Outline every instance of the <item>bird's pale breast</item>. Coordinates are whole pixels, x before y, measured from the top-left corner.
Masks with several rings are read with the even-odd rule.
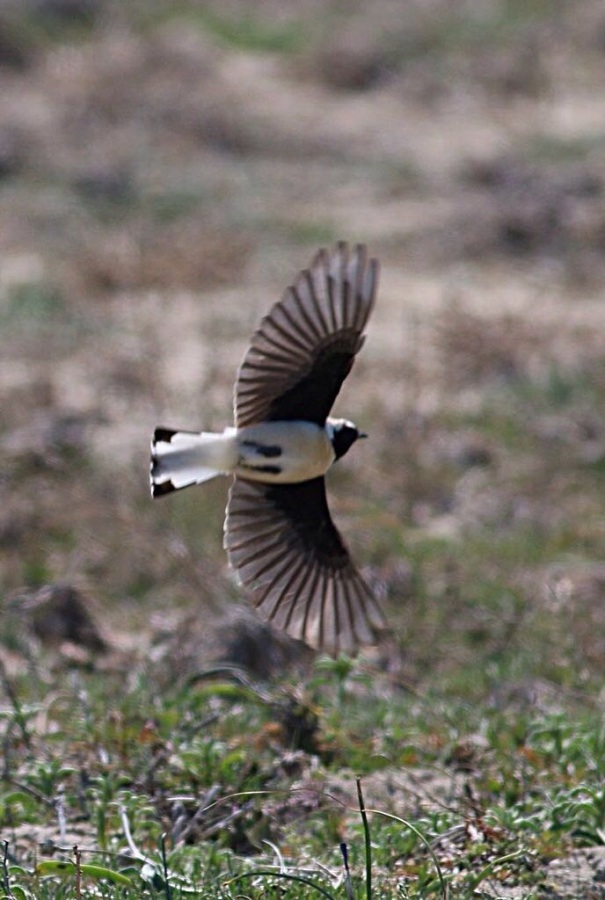
[[[325,474],[335,457],[333,448],[324,428],[310,422],[299,421],[269,422],[248,426],[238,430],[236,440],[240,457],[234,473],[245,479],[272,483],[293,483],[305,481]]]

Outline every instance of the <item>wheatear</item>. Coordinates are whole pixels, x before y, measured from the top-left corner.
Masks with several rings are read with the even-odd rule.
[[[340,243],[330,251],[321,250],[260,323],[237,374],[234,396],[235,425],[220,433],[196,433],[157,427],[152,440],[151,475],[152,496],[157,497],[223,474],[234,474],[226,511],[224,542],[230,561],[250,599],[263,616],[295,638],[330,652],[353,652],[362,644],[373,643],[385,623],[380,607],[354,565],[331,518],[326,498],[324,474],[363,435],[352,422],[328,415],[364,339],[363,333],[375,300],[379,262],[367,258],[366,247]]]

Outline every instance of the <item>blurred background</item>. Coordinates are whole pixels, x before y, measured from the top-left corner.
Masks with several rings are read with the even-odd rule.
[[[356,420],[372,437],[329,476],[334,517],[369,579],[383,598],[394,629],[394,639],[374,657],[411,684],[504,704],[600,690],[605,662],[604,482],[605,277],[605,8],[600,0],[409,0],[212,0],[192,2],[93,0],[2,0],[0,15],[0,571],[5,651],[17,670],[26,641],[40,641],[71,666],[154,653],[155,676],[170,679],[203,658],[211,639],[239,659],[260,665],[249,635],[229,650],[235,615],[254,633],[253,619],[228,572],[221,543],[227,484],[224,479],[153,505],[148,490],[148,442],[155,424],[195,429],[221,428],[231,421],[233,376],[255,324],[317,250],[340,239],[366,243],[382,264],[380,294],[364,350],[335,410]],[[260,656],[272,660],[263,631]]]

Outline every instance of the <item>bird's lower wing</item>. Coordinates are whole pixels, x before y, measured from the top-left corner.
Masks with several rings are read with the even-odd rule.
[[[375,642],[377,633],[385,627],[382,612],[368,587],[353,565],[346,549],[329,515],[323,477],[292,485],[269,485],[236,478],[230,490],[225,526],[225,545],[230,561],[252,602],[264,617],[293,637],[304,641],[313,647],[333,653],[344,652],[353,653],[362,645]]]

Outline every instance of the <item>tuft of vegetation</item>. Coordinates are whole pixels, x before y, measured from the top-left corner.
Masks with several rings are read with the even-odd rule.
[[[603,845],[605,834],[605,728],[594,714],[509,712],[415,694],[362,662],[318,660],[304,690],[288,679],[267,686],[227,668],[199,674],[195,681],[158,692],[149,666],[133,667],[126,678],[82,672],[54,676],[51,695],[45,673],[31,671],[21,679],[2,673],[7,699],[2,718],[5,751],[0,806],[5,844],[4,889],[6,897],[212,897],[263,896],[274,890],[287,897],[473,897],[498,885],[524,884],[530,897],[542,881],[548,861],[579,847]]]

